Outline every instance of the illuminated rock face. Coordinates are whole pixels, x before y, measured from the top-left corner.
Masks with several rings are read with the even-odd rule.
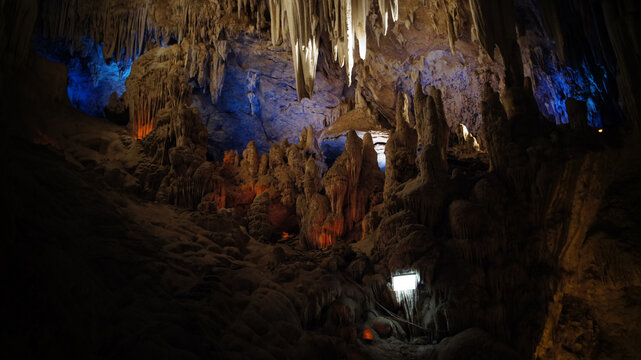
[[[269,0],[270,17],[272,21],[271,33],[273,45],[277,45],[281,38],[288,36],[291,42],[292,56],[296,75],[298,98],[312,97],[319,51],[318,42],[322,32],[328,33],[334,59],[339,62],[341,67],[346,67],[348,86],[352,80],[352,73],[355,63],[356,46],[358,45],[358,54],[361,60],[366,59],[367,49],[367,34],[368,16],[370,12],[370,0],[341,0],[337,1],[325,0],[318,3],[311,1],[286,0],[282,3],[275,0]],[[398,0],[379,0],[378,5],[385,33],[387,33],[390,16],[394,22],[398,19]]]
[[[178,45],[173,45],[167,48],[157,48],[144,55],[134,62],[131,75],[127,80],[127,92],[125,98],[130,111],[130,118],[132,122],[132,129],[135,138],[142,139],[155,128],[158,111],[164,108],[170,108],[180,104],[191,104],[191,97],[192,87],[189,83],[190,79],[198,79],[200,88],[208,88],[214,102],[222,88],[224,73],[224,63],[226,43],[221,41],[218,46],[223,50],[213,51],[214,57],[210,57],[212,52],[203,48],[189,48]]]
[[[95,43],[86,37],[73,54],[63,44],[48,43],[44,41],[39,42],[37,51],[48,59],[65,64],[68,70],[68,80],[67,91],[70,102],[76,108],[91,116],[100,117],[108,116],[102,109],[110,102],[111,95],[115,93],[118,98],[125,92],[125,82],[131,71],[132,59],[107,62],[103,56],[101,45]]]
[[[210,134],[209,154],[219,160],[226,149],[240,150],[254,139],[261,151],[267,151],[273,142],[286,137],[292,142],[303,127],[311,124],[317,129],[328,126],[345,112],[340,108],[352,95],[344,87],[355,81],[360,105],[369,108],[381,126],[393,125],[396,91],[413,94],[416,81],[420,80],[424,88],[435,85],[443,94],[443,107],[451,128],[463,123],[473,135],[479,135],[481,126],[480,103],[485,83],[490,82],[495,90],[503,91],[505,84],[520,84],[524,73],[531,78],[536,100],[543,114],[561,124],[569,121],[564,99],[572,97],[587,102],[590,126],[601,127],[603,114],[616,114],[616,105],[604,100],[604,93],[615,90],[611,67],[602,66],[606,61],[573,62],[567,66],[559,62],[541,24],[553,24],[554,6],[542,6],[543,12],[528,2],[448,1],[443,3],[409,0],[399,4],[397,0],[285,1],[274,0],[193,2],[155,1],[123,4],[114,0],[104,0],[87,3],[69,0],[56,0],[41,3],[36,35],[67,47],[75,58],[87,54],[87,41],[102,45],[90,51],[92,62],[106,61],[126,77],[127,64],[156,47],[177,43],[183,47],[189,83],[198,95],[188,104],[198,108]],[[106,89],[77,88],[73,84],[99,83],[100,79],[89,70],[87,80],[71,81],[69,89],[72,102],[91,114],[101,116],[112,92]],[[153,126],[153,114],[159,106],[138,99],[140,110],[134,116],[136,138],[143,137]],[[518,35],[512,31],[515,23],[522,27]],[[271,39],[273,52],[266,39],[268,35]],[[495,43],[499,56],[494,57]],[[299,102],[303,97],[314,100]],[[325,35],[326,42],[318,42]],[[599,81],[601,74],[607,81]]]

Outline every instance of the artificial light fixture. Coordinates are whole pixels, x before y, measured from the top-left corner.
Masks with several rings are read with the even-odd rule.
[[[411,273],[407,274],[397,275],[392,276],[392,280],[393,290],[396,292],[407,291],[411,291],[416,289],[418,282],[418,277],[417,273]]]
[[[402,305],[405,311],[406,317],[409,322],[413,322],[413,317],[416,313],[416,306],[418,302],[418,293],[417,289],[420,278],[419,272],[415,270],[404,270],[406,271],[401,271],[392,276],[392,282],[391,287],[393,290],[397,301],[399,305]]]

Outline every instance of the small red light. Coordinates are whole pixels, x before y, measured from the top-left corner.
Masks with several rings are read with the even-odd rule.
[[[374,339],[374,335],[371,329],[369,328],[365,328],[363,331],[363,339],[369,341],[373,341]]]

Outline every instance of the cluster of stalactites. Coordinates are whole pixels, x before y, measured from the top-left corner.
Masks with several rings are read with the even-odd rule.
[[[174,45],[167,48],[157,48],[140,57],[133,65],[131,74],[127,80],[125,98],[129,107],[134,137],[141,140],[155,128],[157,114],[161,109],[186,103],[192,91],[192,87],[189,83],[190,79],[195,79],[201,88],[209,88],[213,102],[217,101],[224,79],[224,59],[227,54],[226,42],[222,41],[216,47],[202,45],[189,47],[181,45]]]
[[[351,84],[352,70],[355,64],[354,55],[357,41],[360,58],[364,60],[366,56],[367,42],[366,24],[371,4],[371,0],[324,0],[320,1],[308,0],[269,0],[269,8],[271,20],[271,33],[273,45],[279,44],[287,35],[290,39],[299,99],[312,96],[318,56],[318,43],[320,31],[326,31],[329,35],[333,51],[334,59],[346,68],[348,83]],[[379,0],[379,8],[382,15],[385,32],[387,31],[389,15],[395,22],[398,18],[398,0]]]
[[[378,0],[379,8],[382,18],[384,30],[384,34],[386,36],[389,24],[388,20],[389,20],[388,16],[391,15],[394,22],[398,20],[398,0]]]
[[[187,42],[192,43],[202,42],[208,43],[217,41],[222,30],[221,22],[217,20],[223,15],[219,10],[219,1],[197,2],[182,0],[170,2],[146,1],[139,1],[123,6],[119,0],[96,0],[92,1],[74,0],[40,0],[40,29],[42,37],[67,43],[71,53],[84,49],[84,38],[89,37],[94,43],[103,44],[103,55],[105,59],[113,59],[117,61],[134,59],[158,44],[166,46],[172,38],[179,43]],[[159,18],[163,19],[161,23],[156,22]]]

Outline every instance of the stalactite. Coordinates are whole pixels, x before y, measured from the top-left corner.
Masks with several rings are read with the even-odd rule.
[[[161,109],[187,103],[193,90],[190,80],[194,78],[200,88],[210,89],[212,101],[216,101],[220,93],[224,79],[224,61],[221,52],[226,56],[226,44],[222,41],[217,47],[202,45],[189,47],[177,44],[167,48],[157,48],[141,57],[134,62],[131,73],[126,82],[127,91],[124,96],[129,108],[134,137],[141,140],[155,128],[157,119],[157,114]]]
[[[272,45],[276,46],[280,44],[281,36],[281,0],[269,0],[269,7],[270,17],[271,35]]]
[[[143,54],[151,43],[166,46],[170,38],[174,38],[180,43],[186,41],[192,44],[197,42],[210,43],[218,41],[222,28],[218,20],[225,14],[219,11],[219,2],[201,3],[197,5],[185,0],[162,4],[152,1],[146,1],[136,5],[123,7],[117,0],[82,1],[78,0],[52,0],[50,1],[40,1],[42,7],[40,21],[41,35],[45,38],[66,43],[72,52],[82,48],[84,38],[89,37],[96,43],[104,43],[103,54],[105,59],[131,60]],[[156,23],[159,13],[163,14],[164,23]]]
[[[398,1],[392,0],[378,0],[379,8],[383,21],[384,35],[386,35],[388,30],[388,24],[389,16],[391,15],[394,22],[398,21]]]
[[[451,16],[448,13],[447,20],[447,28],[448,38],[450,49],[453,55],[455,52],[455,44],[457,37],[455,30],[454,22]]]
[[[190,2],[184,1],[162,5],[168,8],[159,9],[153,7],[157,3],[149,2],[136,7],[121,7],[112,0],[105,0],[87,3],[76,0],[55,0],[43,2],[40,21],[41,37],[66,43],[72,54],[84,48],[85,37],[93,39],[94,43],[104,43],[102,50],[105,59],[130,60],[140,56],[150,43],[166,44],[170,37],[176,37],[179,43],[185,41],[185,45],[177,45],[178,50],[167,51],[156,48],[159,57],[135,66],[131,77],[138,81],[128,81],[127,101],[130,108],[130,117],[133,121],[133,136],[140,139],[147,135],[155,126],[157,112],[161,109],[184,101],[191,90],[185,79],[193,78],[203,91],[208,90],[214,103],[218,100],[224,80],[224,65],[228,50],[225,40],[218,40],[222,27],[215,21],[220,15],[216,4],[202,5],[196,10]],[[156,24],[151,9],[171,14],[172,20],[162,26]],[[184,69],[188,70],[188,77],[184,73]]]
[[[271,38],[274,45],[278,44],[285,34],[289,35],[291,44],[299,99],[312,96],[318,55],[318,42],[320,33],[325,30],[329,35],[335,60],[339,62],[341,66],[345,66],[349,84],[351,84],[352,71],[355,63],[354,54],[357,42],[359,50],[359,57],[365,60],[367,47],[367,19],[370,9],[370,0],[325,0],[317,2],[309,0],[285,0],[281,3],[275,0],[270,0],[269,7],[271,21]],[[398,0],[379,0],[379,7],[383,20],[385,30],[388,26],[388,20],[390,13],[394,22],[398,19]]]
[[[315,12],[315,5],[313,1],[309,0],[284,0],[282,9],[283,13],[280,16],[286,16],[287,24],[292,51],[298,96],[300,100],[305,97],[311,98],[313,93],[314,84],[318,54],[318,36],[319,32],[318,23],[319,19]],[[279,14],[271,13],[271,19],[280,15]]]
[[[79,0],[41,1],[43,9],[40,21],[41,35],[45,38],[64,41],[72,52],[82,48],[82,39],[88,36],[96,43],[104,43],[103,54],[105,59],[130,60],[141,55],[154,44],[167,45],[172,38],[180,44],[216,44],[217,50],[223,22],[219,20],[235,6],[239,14],[254,14],[259,28],[262,22],[262,13],[265,8],[270,11],[272,44],[276,45],[288,36],[290,42],[299,99],[312,97],[319,51],[318,45],[321,32],[328,32],[335,59],[345,68],[350,84],[355,60],[354,52],[358,43],[359,58],[365,59],[367,47],[367,20],[371,6],[371,0],[266,0],[267,4],[258,0],[246,0],[228,1],[222,4],[217,1],[197,3],[184,0],[160,5],[151,0],[137,6],[121,8],[115,0],[101,0],[93,2],[83,2]],[[389,16],[394,21],[398,21],[398,0],[378,0],[385,34],[389,26]],[[212,79],[222,79],[222,65],[226,56],[226,51],[219,51],[217,56],[211,51],[210,60]],[[222,86],[222,82],[210,82],[210,92],[215,103]],[[159,22],[158,12],[169,15]]]

